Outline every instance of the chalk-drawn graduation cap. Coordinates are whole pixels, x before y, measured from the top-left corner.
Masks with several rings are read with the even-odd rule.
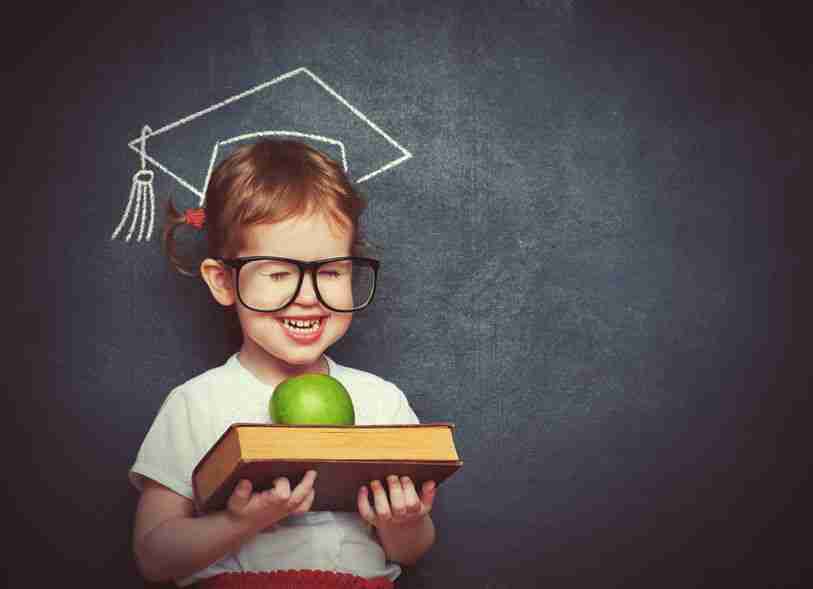
[[[203,206],[208,182],[214,167],[237,146],[266,137],[294,138],[310,144],[341,164],[351,181],[360,184],[408,160],[412,155],[368,116],[351,104],[323,80],[303,66],[156,129],[145,125],[140,136],[130,141],[127,145],[140,156],[141,169],[135,173],[125,211],[111,238],[151,240],[155,218],[154,169],[163,173],[188,192],[197,207]]]

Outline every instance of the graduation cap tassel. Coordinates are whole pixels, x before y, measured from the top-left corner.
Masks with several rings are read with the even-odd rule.
[[[142,130],[140,146],[141,164],[141,169],[134,174],[128,202],[121,220],[119,224],[113,233],[111,239],[116,239],[130,216],[130,210],[134,209],[129,229],[124,241],[129,242],[137,225],[139,228],[137,240],[141,241],[143,237],[148,242],[151,238],[154,225],[155,205],[155,195],[153,187],[154,172],[146,169],[146,139],[152,132],[151,128],[145,124]],[[146,238],[144,235],[145,224],[147,228]],[[150,220],[147,225],[147,216]],[[140,215],[140,225],[138,222]]]

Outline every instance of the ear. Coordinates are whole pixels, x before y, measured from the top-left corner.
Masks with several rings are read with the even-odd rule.
[[[206,283],[216,301],[224,306],[230,306],[236,303],[236,294],[233,282],[233,274],[232,269],[211,258],[207,258],[201,263],[200,272],[203,279]]]

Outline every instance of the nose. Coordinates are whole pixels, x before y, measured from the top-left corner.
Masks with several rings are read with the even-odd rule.
[[[318,299],[316,295],[312,272],[305,272],[302,284],[294,302],[301,305],[314,305],[318,303]]]

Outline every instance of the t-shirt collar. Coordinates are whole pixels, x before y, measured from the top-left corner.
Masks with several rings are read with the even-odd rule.
[[[261,381],[239,361],[238,354],[236,351],[225,363],[236,369],[242,379],[245,383],[255,387],[271,387]],[[341,367],[326,354],[323,354],[328,366],[328,374],[337,378]]]

